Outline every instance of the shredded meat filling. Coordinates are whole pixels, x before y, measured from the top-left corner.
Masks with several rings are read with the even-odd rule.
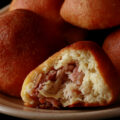
[[[40,103],[45,105],[46,106],[47,104],[47,107],[52,107],[51,106],[51,104],[53,108],[57,108],[61,105],[59,101],[54,99],[55,98],[40,98],[39,101]],[[48,106],[48,105],[49,105],[50,106]]]
[[[82,71],[80,72],[78,71],[78,67],[75,67],[73,71],[69,76],[69,79],[73,81],[74,83],[75,81],[77,85],[81,85],[84,77],[85,75]]]
[[[36,84],[39,84],[37,89],[36,87],[33,93],[34,95],[36,92],[36,96],[37,96],[40,103],[39,102],[40,107],[43,106],[41,107],[46,108],[47,105],[47,108],[51,107],[51,106],[55,108],[59,108],[61,106],[60,101],[55,99],[56,98],[51,98],[47,97],[49,98],[44,97],[40,98],[38,96],[38,90],[41,90],[42,89],[44,85],[43,83],[47,81],[51,81],[54,82],[54,87],[52,89],[54,90],[54,94],[56,91],[59,91],[60,87],[65,81],[69,80],[75,83],[80,86],[81,85],[85,74],[81,71],[79,73],[78,69],[78,65],[74,64],[68,64],[68,65],[61,68],[57,70],[53,69],[46,74],[45,76],[40,78],[41,80],[39,81],[42,81]]]

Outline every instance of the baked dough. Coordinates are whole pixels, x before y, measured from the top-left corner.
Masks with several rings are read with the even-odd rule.
[[[120,89],[119,85],[120,81],[117,73],[116,70],[111,62],[107,56],[104,52],[96,43],[92,42],[84,41],[80,41],[64,48],[49,58],[43,63],[37,67],[37,68],[30,72],[26,78],[22,87],[21,96],[26,106],[29,106],[41,108],[54,108],[71,107],[92,106],[105,106],[110,104],[114,102],[117,98],[120,91]]]
[[[12,0],[11,4],[10,5],[10,12],[11,10],[20,9],[26,9],[34,12],[38,14],[44,18],[48,18],[46,19],[51,20],[55,22],[56,22],[60,23],[58,22],[63,22],[62,18],[61,17],[59,11],[60,13],[60,8],[64,0]]]
[[[59,29],[55,27],[54,23],[45,19],[31,11],[21,9],[17,9],[17,10],[10,11],[0,16],[0,92],[2,92],[8,95],[19,97],[20,97],[21,88],[24,80],[27,74],[41,63],[51,55],[59,49],[63,48],[65,43],[63,39],[61,39]]]
[[[116,30],[107,36],[105,40],[104,39],[103,48],[104,50],[107,54],[111,60],[112,62],[115,66],[120,76],[120,29],[118,29]]]
[[[98,29],[102,29],[109,28],[120,25],[120,15],[119,17],[120,12],[119,7],[120,9],[120,1],[118,0],[64,0],[64,2],[61,8],[60,13],[63,19],[68,22],[72,24],[81,28],[90,29],[88,30]]]

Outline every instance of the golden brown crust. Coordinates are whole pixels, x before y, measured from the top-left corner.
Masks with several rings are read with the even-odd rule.
[[[51,67],[49,66],[53,66],[54,62],[52,61],[55,61],[57,57],[61,55],[62,52],[63,54],[65,50],[81,50],[90,51],[94,57],[98,65],[98,68],[101,75],[104,79],[104,82],[108,85],[110,89],[110,93],[112,93],[112,97],[111,101],[108,102],[110,103],[93,103],[95,104],[87,103],[77,103],[71,106],[70,104],[70,107],[79,106],[103,106],[108,105],[114,102],[117,98],[119,93],[120,93],[120,89],[119,84],[120,84],[120,80],[117,73],[115,68],[114,67],[112,63],[108,57],[105,53],[96,43],[88,41],[82,41],[78,42],[64,48],[49,58],[43,63],[34,70],[38,73],[42,73],[47,72],[45,73],[49,72],[47,70]],[[34,72],[33,70],[27,77],[23,85],[22,91],[21,94],[23,98],[25,94],[26,85],[32,81],[31,77],[33,76]],[[43,67],[44,68],[47,66],[48,69],[45,71],[43,71]]]
[[[0,62],[0,91],[1,91],[9,95],[16,96],[20,96],[21,87],[24,79],[29,72],[41,62],[46,59],[48,55],[47,48],[46,51],[44,47],[41,47],[41,50],[39,48],[38,44],[40,44],[39,37],[37,31],[34,35],[34,31],[31,30],[36,28],[38,24],[31,25],[34,23],[32,22],[37,23],[38,21],[38,17],[34,14],[31,12],[24,10],[14,10],[16,11],[8,12],[8,13],[1,16],[0,17]],[[41,57],[40,58],[38,54],[44,55]],[[39,52],[42,51],[44,51],[44,53]],[[34,50],[34,53],[31,51]],[[32,58],[37,58],[35,59]]]
[[[10,6],[10,10],[21,9],[25,9],[30,10],[40,15],[41,16],[42,16],[50,20],[57,22],[61,22],[63,21],[61,17],[59,12],[60,10],[60,8],[63,2],[63,0],[57,0],[59,1],[53,0],[13,0]]]
[[[59,39],[59,31],[55,26],[54,28],[54,23],[51,22],[44,19],[38,15],[32,12],[27,10],[17,9],[18,10],[11,11],[5,14],[0,16],[0,91],[1,91],[9,95],[16,96],[20,96],[21,87],[24,79],[28,73],[47,58],[57,50],[63,47],[64,47],[64,41],[60,40],[56,41],[56,39]],[[59,45],[61,46],[59,48],[58,44]]]
[[[67,45],[80,40],[84,40],[86,35],[86,31],[82,29],[80,29],[65,22],[60,15],[60,9],[63,2],[63,0],[57,0],[59,1],[53,0],[12,0],[12,3],[10,5],[10,12],[11,10],[20,9],[25,9],[30,10],[36,13],[46,19],[50,21],[54,22],[54,24],[56,24],[51,27],[58,28],[61,32],[59,37],[61,39],[59,40],[64,39],[65,42],[66,40]],[[56,31],[58,31],[57,29]]]
[[[118,72],[120,76],[120,29],[119,29],[115,31],[109,35],[108,36],[105,40],[103,44],[103,48],[108,55],[115,66],[118,71]]]
[[[63,19],[70,23],[79,27],[85,28],[88,29],[101,29],[110,28],[114,26],[116,26],[120,24],[120,16],[119,18],[120,10],[119,12],[120,5],[120,1],[118,0],[99,0],[101,1],[95,0],[65,0],[61,8],[61,9],[60,13]],[[114,19],[115,18],[117,19]]]

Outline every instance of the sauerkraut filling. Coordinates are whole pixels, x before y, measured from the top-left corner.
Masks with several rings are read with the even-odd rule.
[[[79,89],[80,85],[81,86],[83,79],[85,75],[83,71],[78,71],[78,65],[75,63],[71,63],[64,66],[56,70],[53,68],[46,74],[41,76],[40,79],[35,82],[33,91],[32,92],[31,97],[35,97],[36,101],[35,106],[42,108],[49,108],[53,107],[54,108],[65,107],[76,103],[80,101],[81,98],[82,100],[84,96],[82,95],[80,90]]]

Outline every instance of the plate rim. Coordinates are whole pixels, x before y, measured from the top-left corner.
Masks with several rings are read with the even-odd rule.
[[[1,113],[16,117],[27,119],[48,120],[48,119],[51,120],[59,120],[57,119],[62,120],[67,119],[72,120],[74,118],[75,120],[82,119],[82,120],[84,119],[88,120],[86,119],[99,119],[97,118],[101,119],[106,118],[116,117],[120,116],[120,107],[114,108],[115,109],[110,108],[106,109],[102,109],[95,111],[96,110],[88,111],[85,112],[81,110],[72,110],[75,112],[73,112],[70,110],[48,110],[40,109],[25,107],[21,105],[13,103],[7,100],[0,98],[0,100],[3,100],[4,100],[4,104],[0,101],[0,111]],[[10,107],[13,105],[15,107]],[[40,111],[41,110],[43,111]],[[66,111],[68,112],[65,112]],[[69,112],[70,111],[72,112]],[[81,111],[83,112],[80,112]]]
[[[10,4],[9,4],[4,7],[0,9],[0,15],[1,15],[9,10],[9,8]]]

